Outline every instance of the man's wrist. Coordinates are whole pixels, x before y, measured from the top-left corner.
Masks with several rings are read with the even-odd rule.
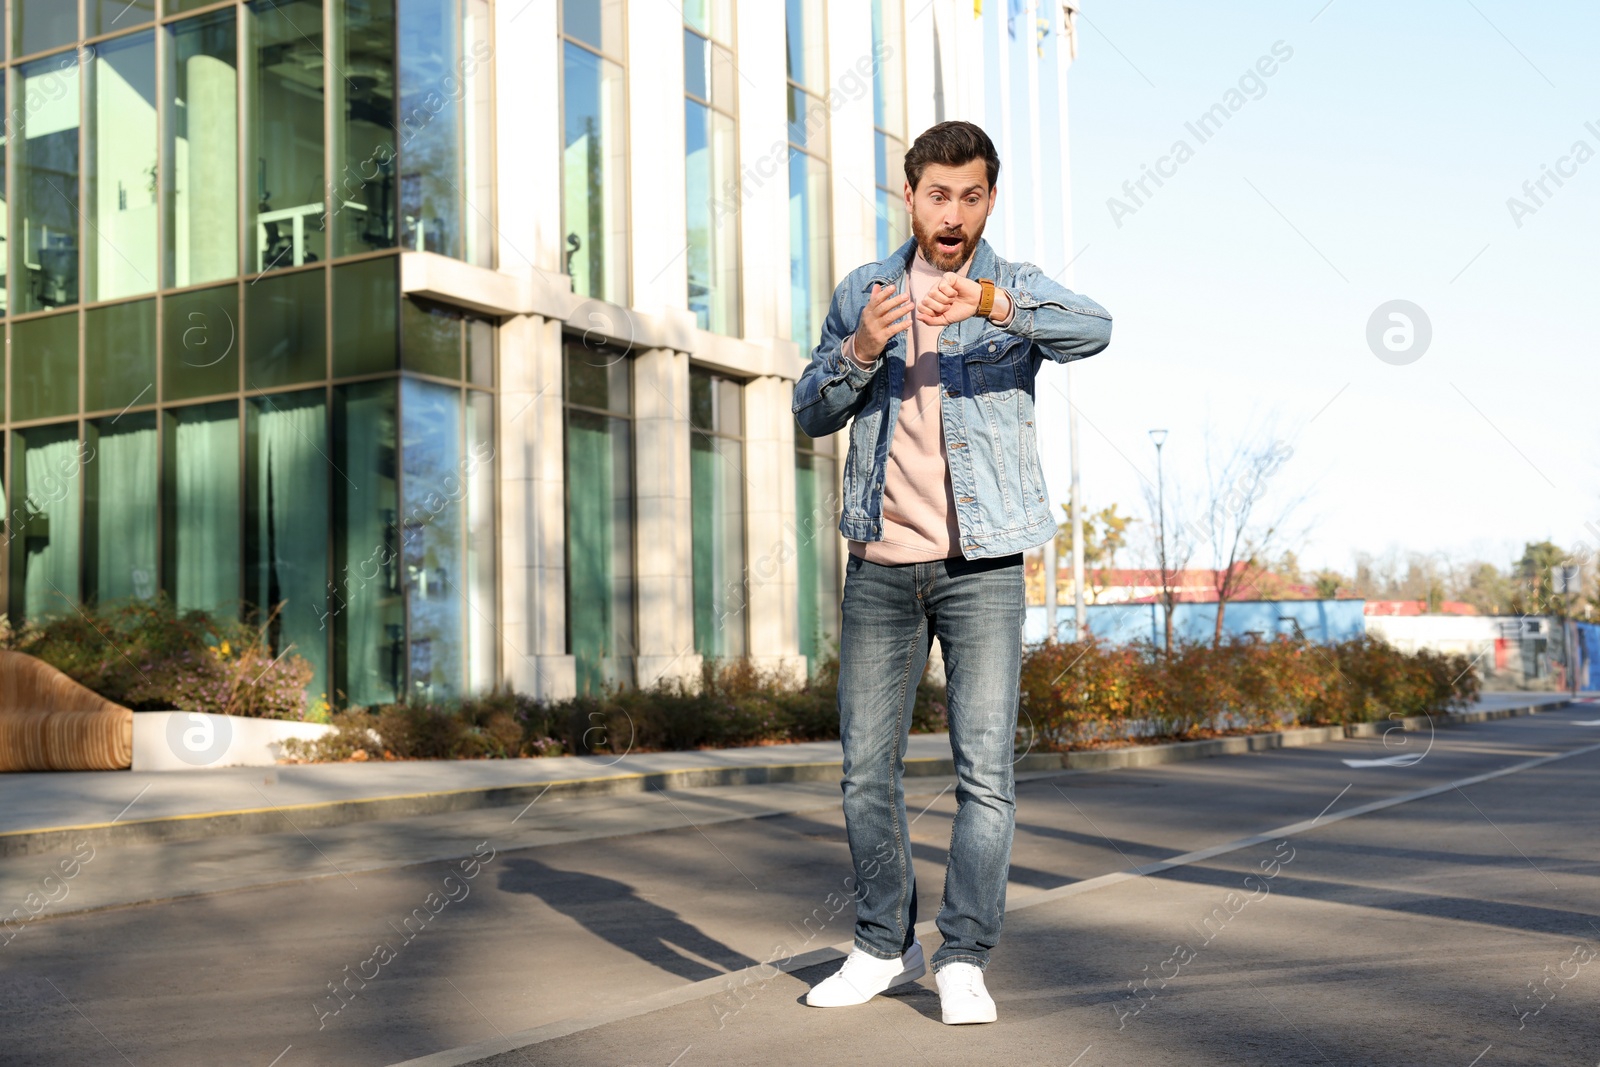
[[[1011,319],[1014,309],[1014,304],[1008,291],[997,286],[995,289],[993,305],[986,316],[989,321],[997,325],[1004,325]]]

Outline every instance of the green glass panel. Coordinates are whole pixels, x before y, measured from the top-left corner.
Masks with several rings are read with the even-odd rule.
[[[86,468],[84,512],[87,539],[85,562],[87,573],[85,596],[100,603],[151,598],[157,592],[158,531],[158,478],[160,466],[155,412],[145,411],[91,421],[87,427],[87,439],[94,448],[94,460]]]
[[[796,536],[800,649],[808,658],[808,668],[814,671],[822,658],[837,650],[840,539],[837,533],[837,518],[834,461],[805,451],[796,454]]]
[[[8,218],[7,210],[8,198],[6,187],[5,147],[9,140],[11,122],[0,123],[0,221]],[[9,256],[0,249],[0,314],[6,314],[10,308],[8,279],[9,271]],[[8,98],[6,79],[0,79],[0,112],[5,112],[5,103]]]
[[[407,697],[418,700],[442,700],[458,695],[463,689],[463,585],[466,581],[462,521],[463,474],[462,451],[462,402],[461,389],[407,377],[401,379],[402,505],[401,548],[406,597]]]
[[[17,56],[30,54],[70,44],[78,37],[78,18],[77,3],[72,0],[10,0],[14,24],[12,54]]]
[[[606,346],[594,346],[570,341],[565,345],[567,372],[567,402],[626,415],[631,412],[630,384],[630,363],[624,351]]]
[[[712,657],[736,657],[745,654],[745,616],[742,467],[741,441],[696,433],[691,435],[692,542],[695,646],[700,655]]]
[[[254,206],[247,235],[247,264],[251,271],[273,270],[316,261],[325,257],[323,77],[326,65],[323,47],[321,0],[254,0],[247,6],[248,136],[249,197]]]
[[[405,368],[423,373],[459,380],[462,374],[463,315],[448,308],[411,299],[402,302],[401,314],[402,336],[402,363]]]
[[[240,450],[237,402],[227,401],[168,410],[164,462],[167,471],[166,532],[163,545],[166,583],[179,611],[199,610],[234,615],[239,607],[241,554],[240,505]]]
[[[9,246],[16,258],[12,274],[18,285],[12,310],[22,313],[76,303],[79,298],[78,242],[80,209],[79,184],[80,86],[77,53],[69,52],[35,61],[17,68],[20,101],[6,125],[17,127],[12,140],[14,212]]]
[[[155,0],[86,0],[87,27],[85,32],[89,36],[116,32],[148,23],[153,19],[156,6]]]
[[[498,656],[499,632],[495,624],[497,607],[495,506],[496,500],[494,395],[482,391],[467,390],[467,457],[465,465],[467,492],[468,586],[467,642],[468,652],[468,687],[471,692],[482,693],[495,687]]]
[[[167,285],[182,287],[233,277],[240,273],[238,225],[239,175],[238,148],[238,57],[235,9],[229,8],[167,25],[165,120],[162,145],[165,204],[164,269]]]
[[[333,461],[336,471],[333,498],[334,578],[325,623],[332,632],[334,664],[333,693],[337,703],[364,706],[393,702],[403,689],[404,637],[397,516],[396,447],[396,385],[392,379],[342,385],[334,389]]]
[[[246,286],[246,389],[267,388],[324,379],[326,375],[326,273],[319,269],[260,279]]]
[[[567,554],[569,650],[575,657],[578,692],[598,692],[606,683],[625,683],[633,681],[633,611],[631,434],[628,420],[569,409],[567,425]]]
[[[165,0],[165,13],[169,15],[189,12],[213,4],[216,0]]]
[[[789,162],[790,182],[791,312],[791,337],[805,353],[815,347],[832,293],[828,181],[828,165],[802,152],[791,151]]]
[[[162,376],[164,400],[184,399],[236,391],[239,387],[238,285],[228,285],[183,293],[164,298],[162,331]]]
[[[73,312],[12,323],[11,339],[12,379],[12,420],[17,421],[71,414],[78,412],[78,314]]]
[[[737,188],[735,133],[734,119],[692,100],[685,100],[688,249],[686,255],[689,306],[702,329],[735,337],[739,332],[739,304],[737,192],[730,202],[728,190]]]
[[[346,76],[333,78],[337,174],[333,181],[331,214],[332,240],[336,254],[347,255],[394,247],[396,242],[397,150],[395,126],[395,0],[337,0],[333,7],[335,34],[341,53],[339,68]]]
[[[320,389],[253,397],[246,403],[246,600],[266,618],[274,606],[283,605],[267,628],[274,656],[293,646],[293,654],[304,657],[315,669],[306,691],[313,699],[328,692],[329,482],[326,393]]]
[[[155,383],[156,357],[156,300],[149,299],[92,309],[85,313],[85,403],[87,411],[120,410],[132,405],[154,404],[157,398]]]
[[[79,598],[79,497],[85,466],[93,457],[80,449],[76,422],[13,431],[10,538],[11,564],[9,609],[13,624],[72,611]]]
[[[392,256],[333,267],[333,365],[335,377],[394,371],[397,366],[397,317],[399,299],[396,272],[398,260]]]
[[[88,106],[87,204],[90,224],[87,228],[86,299],[98,302],[157,290],[157,190],[156,183],[157,121],[154,32],[148,31],[106,41],[95,46],[93,61],[86,65]]]

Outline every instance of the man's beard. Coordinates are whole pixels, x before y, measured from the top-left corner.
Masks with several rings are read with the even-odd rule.
[[[924,229],[919,219],[912,215],[913,233],[919,249],[931,265],[941,272],[957,270],[970,258],[982,234],[987,219],[980,220],[972,233],[961,232],[963,241],[959,250],[949,253],[940,251],[934,241],[937,236],[955,231],[929,231]]]

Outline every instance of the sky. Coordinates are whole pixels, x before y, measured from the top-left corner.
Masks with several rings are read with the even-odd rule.
[[[1253,432],[1292,450],[1271,478],[1270,512],[1300,495],[1289,543],[1305,566],[1351,570],[1355,552],[1421,552],[1508,565],[1530,540],[1600,549],[1600,437],[1593,405],[1600,396],[1600,299],[1600,73],[1592,54],[1600,35],[1600,4],[1492,3],[1487,0],[1234,0],[1221,4],[1149,0],[1083,0],[1078,58],[1070,73],[1072,288],[1099,301],[1115,317],[1111,347],[1073,367],[1085,504],[1147,515],[1141,486],[1157,476],[1149,428],[1167,428],[1162,474],[1169,502],[1203,495],[1207,444],[1215,456]],[[1054,503],[1066,501],[1069,483],[1064,367],[1045,366],[1037,387],[1041,451]],[[1397,351],[1369,343],[1369,320],[1397,299],[1416,305],[1432,330],[1426,350],[1394,333]],[[1243,104],[1203,141],[1188,127],[1244,79]],[[1158,165],[1170,175],[1132,198],[1123,187]],[[1548,165],[1570,175],[1534,188]],[[1193,154],[1168,159],[1182,140]]]

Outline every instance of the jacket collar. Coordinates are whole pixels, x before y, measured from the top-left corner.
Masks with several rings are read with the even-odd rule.
[[[908,239],[885,259],[876,265],[878,269],[862,286],[862,292],[870,293],[873,284],[887,284],[896,285],[909,269],[917,249],[915,236]],[[972,256],[967,276],[974,280],[985,278],[994,279],[997,260],[991,247],[985,238],[980,237]]]

